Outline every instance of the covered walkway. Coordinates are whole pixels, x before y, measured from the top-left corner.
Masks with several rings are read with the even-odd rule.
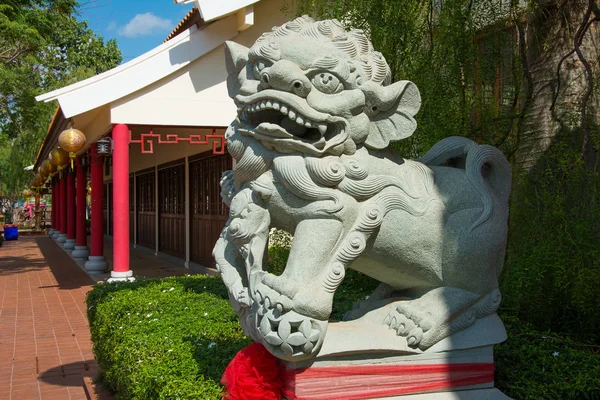
[[[85,298],[95,281],[70,257],[60,245],[50,238],[43,236],[31,237],[22,237],[17,241],[6,241],[0,248],[0,399],[17,400],[111,398],[103,396],[88,396],[84,387],[84,378],[97,375],[97,365],[93,356],[86,314]],[[150,255],[146,256],[141,252],[132,252],[132,264],[145,265],[138,270],[146,276],[158,277],[193,273]]]

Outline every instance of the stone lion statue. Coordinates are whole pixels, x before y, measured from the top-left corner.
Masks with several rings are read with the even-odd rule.
[[[495,313],[501,299],[498,284],[506,248],[508,201],[511,184],[510,165],[498,149],[460,137],[450,137],[436,144],[425,156],[417,160],[404,159],[388,148],[389,143],[411,137],[416,127],[415,117],[421,102],[418,88],[410,81],[391,82],[390,67],[361,30],[348,30],[337,20],[315,21],[305,15],[263,34],[250,49],[232,42],[225,43],[229,94],[237,106],[238,116],[225,133],[229,151],[236,161],[234,170],[222,174],[222,198],[230,208],[230,217],[212,253],[246,333],[263,344],[277,357],[293,361],[314,357],[325,339],[334,293],[351,267],[381,282],[374,294],[346,314],[347,319],[369,318],[370,322],[382,325],[410,349],[423,352],[441,340],[471,326],[476,320]],[[286,269],[279,277],[265,271],[269,229],[276,227],[294,235]],[[385,314],[371,313],[385,306]]]

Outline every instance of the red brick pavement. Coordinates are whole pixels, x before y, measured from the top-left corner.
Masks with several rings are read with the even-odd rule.
[[[0,399],[14,400],[61,399],[87,399],[83,387],[83,376],[93,374],[97,369],[97,365],[93,358],[92,349],[86,315],[85,296],[94,283],[52,239],[45,237],[22,237],[17,241],[6,241],[0,248]]]

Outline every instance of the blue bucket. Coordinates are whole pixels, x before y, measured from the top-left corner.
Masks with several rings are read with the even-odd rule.
[[[18,238],[18,227],[16,226],[5,226],[4,229],[4,239],[8,241],[9,240],[17,240]]]

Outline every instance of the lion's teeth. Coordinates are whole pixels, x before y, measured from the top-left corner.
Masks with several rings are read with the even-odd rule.
[[[272,108],[273,104],[272,101],[268,100],[266,100],[266,104],[265,102],[267,108]]]
[[[287,115],[288,113],[288,108],[284,105],[282,105],[280,110],[281,112],[282,113]]]
[[[326,133],[327,129],[327,125],[325,124],[319,124],[317,128],[318,128],[318,129],[322,136],[323,135]]]
[[[288,115],[291,120],[295,120],[296,116],[296,114],[294,110],[289,110]]]
[[[266,101],[263,100],[260,104],[260,106],[259,104],[260,109],[265,109],[266,107]]]
[[[304,125],[305,125],[306,128],[311,128],[312,126],[312,122],[309,120],[307,120]]]
[[[279,110],[280,108],[280,104],[276,102],[273,102],[273,107],[275,110]]]
[[[304,121],[302,117],[300,116],[299,115],[296,119],[296,123],[303,126],[304,125]]]

